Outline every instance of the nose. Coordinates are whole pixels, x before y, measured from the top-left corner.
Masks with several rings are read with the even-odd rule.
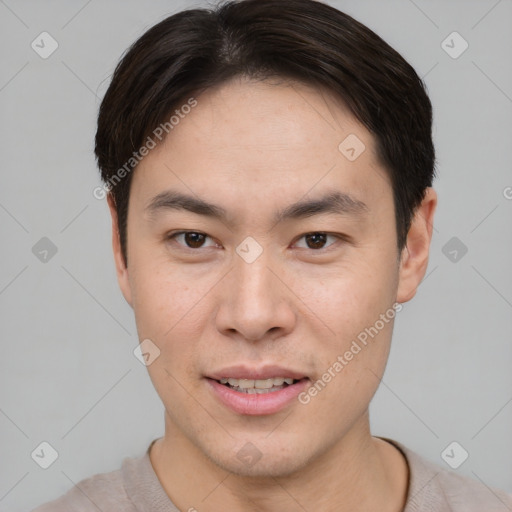
[[[282,271],[279,271],[265,255],[265,250],[253,263],[247,263],[243,258],[236,256],[234,260],[234,268],[226,276],[220,294],[220,304],[217,311],[216,322],[217,328],[222,334],[251,341],[275,339],[286,335],[293,331],[297,318],[296,309],[293,305],[293,294],[290,290],[293,286]]]

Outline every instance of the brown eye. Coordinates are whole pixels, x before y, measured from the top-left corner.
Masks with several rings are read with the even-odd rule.
[[[304,235],[307,242],[308,248],[314,249],[318,249],[323,248],[327,238],[327,235],[324,233],[314,233],[310,234]]]
[[[326,246],[327,240],[329,237],[335,239],[340,237],[328,234],[324,232],[314,232],[308,233],[303,235],[299,240],[304,239],[306,242],[306,249],[319,250],[330,247],[330,245],[334,245],[332,243]]]
[[[195,248],[201,247],[204,242],[205,236],[204,234],[192,232],[187,232],[189,233],[184,233],[184,239],[188,247]]]
[[[198,249],[204,246],[205,239],[211,238],[206,234],[198,232],[187,231],[183,231],[172,234],[167,237],[168,240],[178,240],[180,236],[184,241],[177,241],[178,245],[183,246],[181,247],[192,249]]]

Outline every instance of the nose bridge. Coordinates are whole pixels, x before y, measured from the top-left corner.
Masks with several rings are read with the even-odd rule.
[[[270,251],[266,250],[260,253],[253,261],[245,259],[243,255],[235,258],[234,281],[234,290],[236,297],[236,302],[240,307],[258,310],[260,315],[266,310],[271,310],[275,303],[279,300],[277,296],[280,292],[276,287],[275,279],[275,275],[269,270],[272,266]]]
[[[233,271],[229,273],[229,280],[225,287],[217,319],[217,327],[224,332],[236,330],[246,339],[256,340],[264,337],[269,330],[275,331],[280,330],[282,336],[284,331],[291,329],[295,317],[286,295],[286,287],[282,285],[274,273],[275,261],[274,263],[269,250],[264,250],[254,259],[244,257],[247,252],[235,255]]]

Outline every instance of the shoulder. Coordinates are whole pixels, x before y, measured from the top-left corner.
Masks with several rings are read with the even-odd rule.
[[[114,471],[96,474],[80,481],[62,496],[57,499],[39,506],[31,512],[96,512],[100,510],[115,510],[121,512],[136,512],[136,509],[125,488],[125,472],[134,470],[136,466],[140,465],[142,458],[125,458],[120,469]]]
[[[406,507],[404,512],[471,512],[512,512],[512,495],[488,485],[480,480],[466,477],[432,462],[423,457],[399,443],[390,439],[386,439],[403,452],[409,465],[410,472],[409,489]]]

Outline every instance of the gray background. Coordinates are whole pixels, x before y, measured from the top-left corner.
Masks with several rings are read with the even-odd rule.
[[[92,190],[101,183],[92,153],[97,110],[113,70],[123,51],[151,25],[182,8],[206,4],[199,2],[171,1],[0,1],[1,65],[0,76],[0,134],[2,139],[0,205],[1,246],[0,299],[2,354],[0,361],[0,511],[22,511],[59,496],[84,477],[119,468],[124,456],[141,456],[151,440],[163,434],[163,408],[142,365],[132,354],[138,341],[132,312],[118,289],[111,252],[110,227],[106,202],[93,198]],[[512,313],[511,228],[512,188],[512,4],[511,0],[447,1],[329,1],[369,26],[399,51],[424,76],[435,110],[435,132],[439,177],[435,184],[439,199],[428,272],[415,297],[397,316],[392,354],[382,384],[371,406],[373,434],[396,439],[446,468],[440,453],[455,440],[469,453],[469,458],[455,471],[512,492]],[[42,31],[48,31],[60,46],[48,59],[42,59],[30,46]],[[45,471],[30,456],[43,440],[58,450],[58,459]],[[467,50],[454,60],[440,44],[455,30],[470,44]],[[58,252],[43,263],[31,249],[44,236],[56,245]]]

